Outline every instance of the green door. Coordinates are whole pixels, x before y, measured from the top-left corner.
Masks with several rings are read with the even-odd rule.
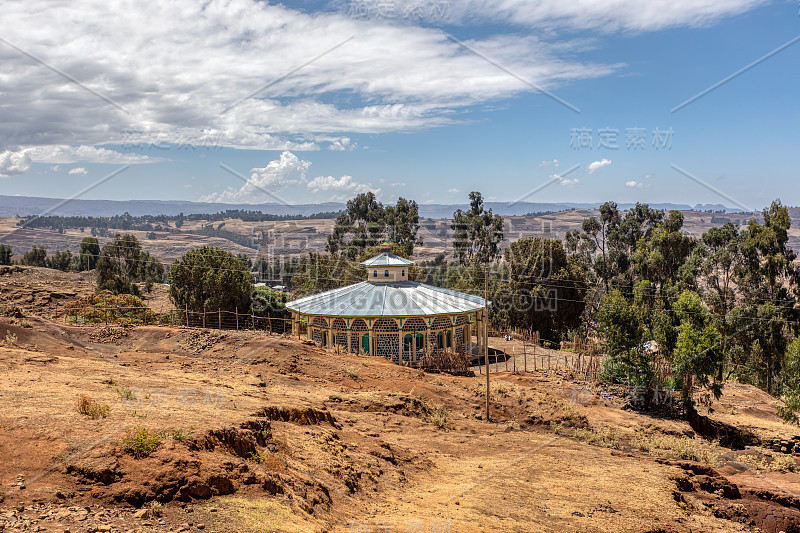
[[[408,353],[412,351],[413,341],[413,335],[411,334],[406,334],[404,337],[404,344],[403,349],[405,353]]]
[[[424,348],[424,336],[425,335],[417,333],[419,334],[416,334],[416,348],[418,352],[422,351]]]
[[[369,346],[369,333],[364,333],[361,340],[362,348],[364,354],[369,354],[370,351]]]

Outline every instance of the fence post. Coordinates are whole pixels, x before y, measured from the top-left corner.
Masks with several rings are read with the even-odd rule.
[[[218,329],[221,330],[221,308],[218,308]]]
[[[527,358],[525,340],[525,338],[524,331],[521,336],[523,349],[524,369],[524,373],[527,374]],[[534,368],[536,363],[535,358],[535,349],[534,352]]]
[[[204,330],[206,327],[206,311],[204,307],[203,309],[203,320],[202,322]]]
[[[234,309],[236,309],[236,329],[238,332],[239,328],[238,309],[238,306]]]

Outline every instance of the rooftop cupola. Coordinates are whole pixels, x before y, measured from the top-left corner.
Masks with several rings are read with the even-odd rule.
[[[374,283],[392,283],[404,281],[408,281],[408,272],[409,268],[414,262],[390,253],[383,253],[360,263],[367,268],[367,281]]]

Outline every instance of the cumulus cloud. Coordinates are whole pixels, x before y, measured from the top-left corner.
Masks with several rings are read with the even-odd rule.
[[[642,182],[639,182],[634,180],[630,180],[625,183],[625,186],[629,188],[649,188],[651,184],[646,184]]]
[[[230,187],[223,192],[215,193],[202,197],[199,201],[214,202],[241,203],[257,203],[265,201],[274,201],[274,194],[280,191],[287,186],[302,183],[306,178],[306,173],[312,162],[299,159],[296,155],[288,151],[284,151],[279,158],[268,163],[264,168],[252,168],[250,176],[245,184],[239,188]]]
[[[459,193],[460,191],[459,189],[455,188],[449,188],[447,192],[452,194]]]
[[[0,153],[0,178],[6,178],[15,175],[24,173],[30,168],[31,160],[30,156],[27,151],[21,150],[11,151],[13,150],[6,150]]]
[[[561,185],[564,186],[574,187],[576,185],[580,183],[580,181],[577,177],[573,179],[561,179]]]
[[[331,193],[330,200],[339,200],[350,197],[354,195],[371,191],[379,196],[381,189],[374,188],[369,184],[356,182],[351,176],[346,175],[337,179],[331,176],[320,176],[308,182],[307,187],[314,193],[322,192]]]
[[[406,183],[404,182],[394,182],[390,184],[393,187],[406,187]]]
[[[556,158],[552,160],[544,160],[540,163],[539,167],[543,167],[551,165],[556,168],[559,167],[559,162]]]
[[[69,170],[68,174],[73,175],[84,175],[88,173],[88,172],[85,168],[81,167],[77,167]]]
[[[590,163],[587,167],[587,171],[591,174],[595,172],[601,168],[609,165],[612,163],[610,159],[603,158],[603,159]]]

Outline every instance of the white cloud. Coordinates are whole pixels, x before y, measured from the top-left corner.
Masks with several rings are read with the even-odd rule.
[[[587,171],[591,174],[603,167],[612,164],[611,160],[605,158],[591,163],[587,166]]]
[[[565,42],[550,44],[531,34],[487,35],[467,43],[528,82],[515,80],[479,56],[467,53],[437,28],[409,25],[401,27],[388,20],[362,20],[334,11],[312,13],[258,0],[178,0],[156,3],[120,3],[103,0],[34,0],[3,4],[3,38],[80,81],[80,85],[57,74],[9,46],[0,46],[4,106],[0,110],[0,146],[170,144],[279,150],[352,149],[356,144],[343,134],[406,131],[455,123],[460,110],[529,92],[615,73],[621,66],[581,62]]]
[[[286,186],[300,183],[306,179],[306,173],[312,162],[300,159],[289,151],[284,151],[278,160],[271,161],[264,168],[254,168],[250,170],[251,174],[246,183],[238,189],[231,187],[220,193],[214,193],[200,198],[200,201],[213,202],[246,203],[256,203],[275,200],[274,194],[280,191]]]
[[[562,186],[566,186],[573,187],[581,182],[578,178],[568,179],[561,175],[555,173],[548,176],[551,180],[555,180],[559,181]]]
[[[394,182],[390,184],[393,187],[406,187],[406,183],[404,182]]]
[[[626,181],[625,186],[629,188],[649,188],[651,184],[646,184],[642,182],[634,181],[636,180]]]
[[[0,153],[0,178],[5,178],[26,172],[30,167],[31,161],[30,156],[27,151],[21,150],[12,151],[10,150],[6,150]]]
[[[372,191],[376,196],[380,194],[381,189],[377,189],[368,184],[355,182],[351,176],[343,176],[338,179],[331,176],[320,176],[308,182],[307,186],[313,193],[324,192],[331,193],[330,200],[342,200],[361,193]]]
[[[51,169],[54,173],[55,172],[59,171],[60,167],[59,165],[55,165],[51,167]]]
[[[164,160],[145,155],[132,153],[124,153],[104,148],[83,145],[79,146],[59,145],[50,145],[48,146],[30,146],[22,149],[29,153],[32,161],[38,163],[64,163],[64,164],[81,162],[90,163],[121,164],[136,164],[153,163]]]
[[[555,167],[559,167],[559,162],[556,158],[552,160],[544,160],[538,165],[541,167],[547,166],[551,165]]]
[[[596,29],[607,32],[620,30],[635,31],[648,31],[678,26],[701,26],[710,24],[724,17],[738,14],[763,4],[769,0],[651,0],[645,3],[638,0],[586,0],[571,2],[560,0],[539,0],[535,2],[528,0],[450,0],[446,2],[422,2],[418,0],[394,0],[395,13],[415,13],[412,9],[417,6],[426,6],[419,13],[429,23],[449,24],[472,23],[479,21],[504,22],[526,27],[547,28],[563,27],[575,29]],[[381,0],[363,0],[364,5],[376,7],[372,12],[376,12]],[[340,0],[339,5],[353,5]]]
[[[459,193],[460,191],[459,189],[455,188],[449,188],[447,192],[452,194]]]
[[[352,151],[357,147],[357,143],[352,141],[350,138],[346,137],[341,137],[343,138],[331,140],[328,146],[328,150],[341,151]]]
[[[77,174],[84,175],[88,173],[88,172],[85,168],[81,167],[77,167],[69,170],[68,174],[73,175],[79,175]]]

